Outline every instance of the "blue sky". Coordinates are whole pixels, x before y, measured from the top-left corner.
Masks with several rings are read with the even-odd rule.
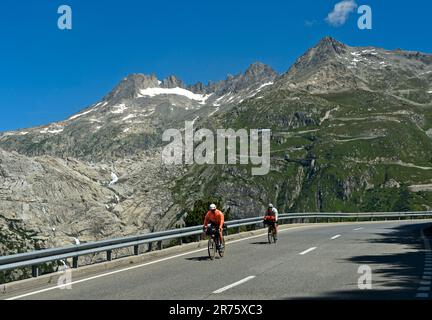
[[[432,53],[432,3],[427,0],[396,1],[374,0],[355,0],[358,5],[370,5],[373,11],[373,30],[358,30],[357,25],[358,14],[353,12],[342,26],[334,27],[324,20],[340,0],[284,0],[248,1],[222,0],[215,1],[203,0],[160,1],[132,0],[113,1],[109,0],[1,0],[0,5],[0,131],[28,127],[61,120],[99,100],[128,73],[155,73],[160,79],[174,73],[188,83],[224,79],[228,73],[234,74],[245,70],[249,64],[259,61],[269,64],[279,72],[285,72],[299,56],[323,37],[329,35],[350,45],[372,45],[391,49],[400,48]],[[57,8],[64,4],[71,6],[73,13],[73,30],[64,31],[57,29]]]

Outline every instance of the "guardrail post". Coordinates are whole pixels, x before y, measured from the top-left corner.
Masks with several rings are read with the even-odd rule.
[[[76,269],[77,267],[78,269],[78,257],[73,257],[72,260],[72,268]]]
[[[239,235],[240,231],[240,226],[238,226],[237,228],[237,232]]]
[[[183,239],[181,238],[179,238],[179,245],[182,245],[183,243]]]
[[[162,242],[163,241],[158,241],[157,246],[158,244],[158,250],[162,250],[163,249]]]
[[[201,238],[201,235],[196,235],[195,240],[196,242],[200,242]]]
[[[40,270],[38,266],[37,265],[33,265],[32,268],[32,277],[39,277],[40,275]]]
[[[112,250],[108,250],[106,253],[107,257],[107,261],[112,261]]]
[[[148,243],[148,247],[147,251],[150,252],[152,251],[152,242],[150,242]]]
[[[139,245],[135,245],[134,248],[134,255],[137,255],[135,256],[139,255]]]

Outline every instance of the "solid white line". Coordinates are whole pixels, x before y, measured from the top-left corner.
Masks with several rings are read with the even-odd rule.
[[[111,272],[105,273],[95,276],[71,282],[72,283],[59,285],[43,289],[16,296],[6,299],[7,300],[15,300],[42,293],[53,290],[62,288],[66,286],[72,285],[85,282],[119,273],[127,271],[166,261],[180,257],[208,250],[204,248],[184,253],[160,259],[146,263],[118,270]],[[266,232],[265,234],[257,235],[227,242],[227,244],[230,244],[248,240],[260,237],[267,236]],[[279,233],[285,231],[308,227],[306,226],[300,226],[284,229],[279,231]]]
[[[355,231],[362,230],[363,228],[364,227],[360,227],[352,230]]]
[[[187,255],[207,250],[208,249],[200,249],[189,252],[161,259],[138,265],[118,270],[102,274],[87,278],[75,281],[65,285],[65,284],[52,287],[32,292],[18,296],[7,299],[5,300],[16,300],[25,297],[49,291],[56,289],[59,289],[63,287],[72,285],[85,282],[103,277],[104,277],[122,272],[128,271],[139,268],[154,264]]]
[[[298,254],[303,255],[304,255],[316,249],[318,247],[312,247],[308,249]]]
[[[419,293],[415,296],[418,298],[428,298],[429,296],[429,294],[427,293]]]
[[[249,276],[239,281],[224,287],[213,292],[213,294],[218,294],[230,289],[234,287],[242,284],[256,277],[254,276]]]
[[[336,235],[331,238],[333,240],[338,238],[342,235]]]

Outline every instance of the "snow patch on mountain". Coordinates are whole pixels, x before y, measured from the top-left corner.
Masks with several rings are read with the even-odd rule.
[[[68,119],[69,121],[74,120],[80,117],[90,113],[94,111],[94,109],[90,109],[90,110],[83,112],[73,116]]]
[[[124,111],[128,109],[126,105],[124,104],[119,104],[121,105],[117,105],[113,107],[114,110],[110,113],[115,114],[120,114],[124,113]]]
[[[189,99],[197,101],[203,104],[210,96],[211,95],[208,95],[196,94],[188,90],[181,88],[177,87],[175,88],[149,88],[143,89],[139,91],[139,97],[143,97],[147,96],[150,97],[154,97],[158,95],[178,95],[187,97]]]
[[[122,119],[122,121],[125,121],[136,117],[136,115],[135,114],[131,114],[127,116]]]
[[[51,133],[49,134],[56,134],[60,133],[64,131],[64,128],[60,127],[52,128],[52,129],[49,127],[47,127],[40,131],[41,134]]]

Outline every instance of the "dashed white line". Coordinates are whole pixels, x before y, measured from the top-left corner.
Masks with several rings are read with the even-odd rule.
[[[353,229],[353,231],[356,231],[364,229],[363,227],[358,227],[360,228]]]
[[[428,298],[429,296],[429,294],[427,293],[419,293],[415,296],[418,298]]]
[[[431,281],[422,281],[421,280],[420,285],[424,286],[427,285],[431,285]]]
[[[421,291],[430,291],[430,287],[423,286],[425,287],[420,287],[416,290]]]
[[[331,238],[333,240],[338,238],[342,235],[336,235]]]
[[[213,294],[218,294],[230,289],[234,287],[242,284],[256,277],[254,276],[250,276],[243,279],[232,284],[228,285],[213,292]]]
[[[119,273],[139,268],[165,261],[192,254],[208,250],[206,249],[199,249],[168,257],[130,267],[102,274],[79,280],[73,282],[65,285],[59,285],[39,290],[16,296],[6,299],[7,300],[15,300],[38,294],[65,287],[65,286],[72,285],[85,282]],[[266,236],[268,234],[259,234],[261,235],[256,235],[227,242],[229,244],[245,241],[260,237]],[[305,226],[296,226],[298,227],[289,228],[278,231],[283,233],[284,231],[293,230],[301,228],[305,228]]]
[[[425,280],[431,280],[432,277],[427,275],[424,275],[422,278]]]
[[[312,247],[308,249],[298,254],[303,255],[304,255],[316,249],[318,247]]]

